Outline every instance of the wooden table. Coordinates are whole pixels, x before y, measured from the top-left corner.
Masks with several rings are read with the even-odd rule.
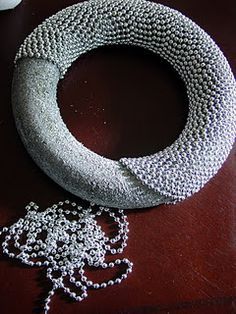
[[[211,314],[215,313],[224,314],[236,313],[236,169],[235,148],[220,171],[206,186],[202,191],[185,201],[173,206],[160,206],[156,208],[141,210],[131,210],[127,212],[130,225],[130,238],[124,255],[134,261],[134,270],[130,277],[121,285],[111,287],[104,290],[92,291],[87,299],[81,303],[71,301],[58,292],[52,302],[51,314],[145,314],[156,313]],[[171,67],[158,57],[141,49],[122,47],[106,47],[88,53],[75,62],[63,81],[59,85],[58,96],[62,115],[71,132],[87,146],[98,153],[114,159],[124,156],[140,156],[152,153],[167,146],[175,140],[185,124],[187,113],[187,99],[184,85]],[[0,82],[1,105],[0,110],[0,153],[1,175],[0,204],[0,225],[9,224],[25,214],[24,207],[30,200],[37,202],[42,208],[65,198],[75,199],[53,182],[38,169],[25,150],[16,131],[11,108],[11,84],[14,54],[22,41],[42,20],[61,9],[78,1],[72,0],[25,0],[13,11],[0,12]],[[45,270],[26,267],[1,255],[0,270],[0,314],[38,313],[50,284],[45,278]],[[179,10],[194,20],[212,36],[225,53],[234,71],[235,67],[236,9],[234,0],[217,1],[209,0],[161,0],[159,2]],[[106,278],[106,273],[95,274],[98,279]]]

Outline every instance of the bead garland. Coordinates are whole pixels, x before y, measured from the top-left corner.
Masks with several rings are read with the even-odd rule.
[[[39,211],[39,207],[33,202],[26,206],[27,214],[9,227],[4,227],[0,233],[4,235],[2,246],[3,252],[11,258],[17,258],[23,263],[30,266],[47,267],[46,277],[52,282],[52,288],[45,300],[45,314],[49,311],[51,299],[57,289],[63,289],[64,293],[77,301],[81,301],[87,297],[89,289],[99,289],[121,283],[125,279],[132,270],[133,264],[126,258],[106,262],[106,255],[109,254],[113,255],[122,253],[127,244],[128,236],[128,225],[127,218],[121,209],[115,210],[92,204],[87,208],[80,207],[74,202],[67,200],[64,202],[60,202],[48,208],[44,211]],[[126,266],[126,270],[115,278],[99,283],[95,283],[87,278],[84,267],[88,266],[105,269],[117,267],[122,264]],[[96,218],[106,214],[117,225],[118,231],[117,235],[109,238],[97,223]],[[80,295],[73,291],[65,282],[68,277],[70,284],[81,290]]]

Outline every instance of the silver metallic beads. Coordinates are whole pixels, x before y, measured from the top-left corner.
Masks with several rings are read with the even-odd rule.
[[[49,305],[55,290],[60,288],[73,299],[81,301],[87,297],[89,289],[98,289],[120,283],[125,279],[132,270],[133,265],[127,258],[106,262],[106,255],[110,253],[115,254],[122,253],[127,241],[128,227],[128,223],[122,210],[113,210],[104,207],[92,206],[84,208],[67,200],[64,202],[60,202],[48,208],[44,211],[40,211],[37,205],[32,202],[26,206],[27,212],[24,218],[20,219],[10,227],[4,227],[0,233],[4,235],[2,246],[3,252],[11,258],[17,258],[23,263],[30,266],[47,267],[46,277],[52,282],[52,288],[45,300],[45,314],[50,309]],[[87,266],[104,269],[118,267],[122,264],[125,266],[125,270],[114,279],[99,283],[95,283],[87,278],[85,268]],[[109,237],[98,224],[96,218],[101,215],[106,216],[115,224],[118,231],[113,237]],[[76,294],[73,290],[73,286],[80,288],[81,292]]]
[[[226,58],[211,38],[200,27],[179,12],[159,4],[143,0],[91,0],[68,7],[49,18],[40,25],[25,39],[16,56],[16,81],[13,85],[13,99],[15,116],[20,134],[28,150],[36,162],[52,179],[71,192],[90,201],[109,206],[127,208],[145,207],[183,200],[201,189],[218,171],[226,159],[234,142],[236,131],[236,83]],[[174,67],[185,83],[189,102],[189,112],[186,125],[179,137],[172,145],[153,155],[137,158],[123,158],[117,162],[102,158],[77,143],[63,123],[56,105],[56,86],[59,78],[63,78],[71,64],[82,54],[100,45],[125,44],[143,47],[161,56]],[[36,80],[33,76],[40,73]]]

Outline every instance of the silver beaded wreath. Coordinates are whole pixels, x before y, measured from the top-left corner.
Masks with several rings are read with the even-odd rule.
[[[14,112],[18,129],[29,152],[40,167],[54,180],[66,189],[83,198],[101,204],[122,208],[144,207],[166,202],[175,202],[184,199],[201,189],[217,172],[227,157],[234,141],[236,128],[236,83],[226,58],[214,42],[199,26],[177,11],[162,5],[143,0],[90,0],[67,8],[50,17],[40,25],[25,39],[16,56],[16,67],[13,85],[13,98]],[[61,118],[56,100],[56,91],[58,80],[63,78],[71,64],[82,54],[99,46],[112,44],[125,44],[143,47],[163,57],[174,67],[185,83],[189,102],[189,112],[186,125],[179,137],[172,145],[154,155],[137,158],[123,158],[117,162],[102,157],[88,150],[71,135]]]

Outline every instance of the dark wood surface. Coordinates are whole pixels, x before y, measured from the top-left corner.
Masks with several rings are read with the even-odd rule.
[[[124,256],[129,257],[134,263],[134,270],[130,277],[121,285],[97,291],[91,291],[90,295],[83,303],[71,302],[59,292],[53,299],[51,314],[142,314],[146,313],[221,314],[236,313],[236,169],[235,148],[220,171],[206,186],[202,191],[185,201],[173,206],[160,206],[156,208],[141,210],[131,210],[127,212],[130,225],[130,236]],[[168,145],[176,139],[185,123],[187,111],[187,99],[183,84],[171,67],[157,57],[140,49],[123,47],[109,47],[90,52],[75,62],[59,86],[58,96],[62,115],[72,133],[88,147],[101,154],[114,159],[124,156],[140,156],[152,153]],[[13,11],[0,12],[0,92],[1,96],[0,117],[0,156],[1,178],[0,201],[0,225],[9,224],[25,214],[24,207],[31,199],[37,202],[42,208],[60,200],[73,197],[60,188],[38,169],[26,152],[15,129],[10,100],[14,56],[22,40],[42,21],[47,17],[61,9],[76,2],[72,0],[25,0]],[[28,268],[1,255],[0,266],[0,314],[38,313],[50,284],[45,278],[44,269]],[[209,0],[161,0],[159,2],[179,10],[194,20],[212,36],[224,52],[235,73],[236,4],[234,0],[217,1]],[[100,280],[107,274],[96,274]]]

